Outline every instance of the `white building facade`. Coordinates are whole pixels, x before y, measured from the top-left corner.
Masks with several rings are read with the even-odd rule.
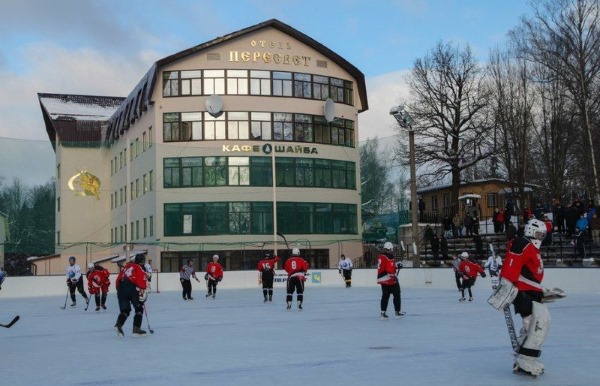
[[[319,43],[278,20],[270,20],[158,60],[126,98],[38,94],[47,130],[57,154],[57,252],[65,262],[69,255],[81,256],[81,261],[103,261],[130,250],[146,250],[154,268],[164,272],[176,272],[187,259],[192,259],[197,269],[201,269],[215,252],[226,270],[254,269],[265,251],[276,251],[285,260],[289,248],[298,247],[313,268],[335,267],[341,252],[354,259],[362,255],[358,134],[358,114],[368,108],[364,75],[350,63]]]

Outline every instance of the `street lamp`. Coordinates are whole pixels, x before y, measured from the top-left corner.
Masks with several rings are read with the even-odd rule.
[[[414,131],[412,127],[412,118],[401,104],[390,109],[390,115],[394,116],[398,123],[401,127],[408,130],[409,136],[409,152],[410,184],[412,208],[411,212],[412,226],[412,235],[414,252],[413,261],[413,267],[417,268],[420,267],[419,256],[419,242],[418,237],[419,233],[418,218],[418,206],[416,186],[415,150],[414,149]]]

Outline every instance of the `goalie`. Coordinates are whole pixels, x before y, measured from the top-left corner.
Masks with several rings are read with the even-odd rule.
[[[547,306],[542,303],[552,301],[565,296],[560,289],[546,290],[540,285],[544,275],[543,264],[539,249],[546,235],[546,228],[544,223],[536,219],[532,219],[527,222],[524,229],[524,235],[515,239],[506,255],[505,261],[500,276],[500,282],[498,287],[487,301],[495,308],[501,311],[512,303],[516,314],[521,314],[523,324],[515,347],[516,359],[513,368],[513,372],[526,374],[536,377],[544,372],[544,365],[537,359],[541,354],[542,347],[550,327],[550,317]]]

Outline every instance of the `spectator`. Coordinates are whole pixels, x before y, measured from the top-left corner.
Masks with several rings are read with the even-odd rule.
[[[441,238],[440,241],[440,245],[442,257],[444,260],[448,260],[448,241],[444,234]]]
[[[582,214],[581,214],[575,225],[582,233],[583,231],[583,233],[584,238],[586,234],[589,226],[587,218],[585,213],[584,213]]]
[[[466,236],[472,236],[473,234],[473,218],[470,214],[466,214],[463,222],[466,232]]]
[[[524,208],[522,215],[522,223],[524,224],[529,221],[530,217],[532,216],[532,212],[531,211],[528,207],[529,206],[525,205]]]
[[[544,223],[546,227],[546,235],[543,241],[542,240],[542,245],[550,245],[552,244],[553,232],[553,224],[551,220],[546,216],[544,216]]]
[[[506,202],[505,208],[504,211],[505,222],[512,221],[512,217],[514,214],[514,206],[510,197]]]
[[[592,238],[594,244],[596,245],[600,245],[600,218],[599,218],[597,213],[594,213],[589,223],[589,226],[591,230]]]
[[[421,198],[419,198],[418,203],[419,217],[419,221],[424,222],[424,218],[425,204],[424,200]]]
[[[575,255],[576,259],[580,259],[582,260],[586,257],[585,250],[585,232],[580,229],[576,226],[575,231],[572,243],[575,247]]]
[[[565,229],[564,225],[564,221],[565,211],[563,206],[559,200],[554,198],[554,202],[552,210],[553,216],[553,221],[555,229],[556,232],[563,233]]]
[[[440,244],[439,239],[435,233],[431,236],[433,237],[430,239],[431,250],[432,250],[433,259],[436,260],[439,258],[439,250]]]
[[[573,204],[569,204],[566,211],[566,219],[567,233],[570,237],[574,234],[577,221],[579,219],[579,215],[578,210]]]
[[[506,231],[507,241],[511,241],[515,239],[516,237],[517,230],[513,223],[510,221],[507,222]]]
[[[462,229],[463,223],[461,218],[459,214],[455,213],[452,219],[452,225],[453,237],[456,238],[460,236],[462,236]]]

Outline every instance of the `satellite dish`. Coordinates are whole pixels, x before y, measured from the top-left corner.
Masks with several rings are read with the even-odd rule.
[[[205,105],[207,110],[210,115],[216,118],[220,116],[222,113],[223,106],[223,102],[222,98],[218,95],[213,94],[206,99]]]
[[[324,112],[325,118],[328,123],[332,122],[335,118],[335,103],[331,98],[327,98],[325,102],[324,108]]]

